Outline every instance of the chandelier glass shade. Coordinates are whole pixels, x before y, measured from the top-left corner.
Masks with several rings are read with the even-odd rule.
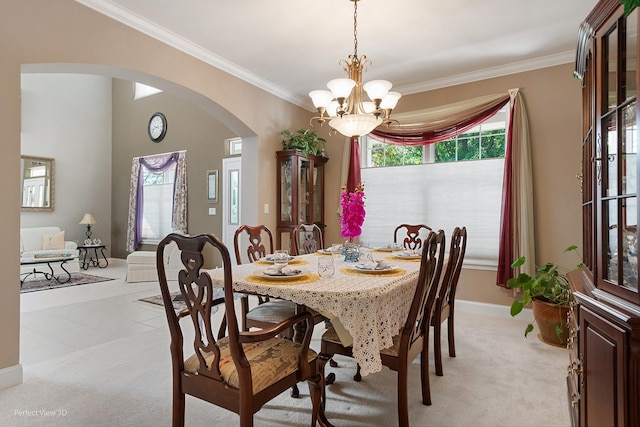
[[[333,79],[327,83],[328,90],[313,90],[309,94],[319,115],[311,119],[311,124],[318,123],[322,126],[327,120],[331,129],[347,137],[360,136],[366,135],[382,124],[388,126],[396,121],[389,118],[401,95],[397,92],[389,92],[393,85],[387,80],[373,80],[363,84],[362,79],[363,68],[371,63],[364,54],[358,58],[357,47],[357,4],[358,0],[351,0],[354,4],[354,54],[349,56],[347,60],[341,60],[340,64],[346,72],[348,77]],[[363,89],[367,96],[370,101],[363,100]]]

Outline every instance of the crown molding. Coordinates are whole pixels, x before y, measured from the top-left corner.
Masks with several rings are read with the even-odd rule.
[[[522,61],[500,66],[475,71],[433,80],[413,85],[409,85],[395,89],[406,95],[413,94],[442,88],[509,75],[574,62],[575,60],[575,51],[570,51]]]
[[[106,16],[132,28],[217,68],[280,98],[299,106],[308,109],[309,103],[304,99],[284,89],[201,47],[164,28],[160,27],[144,18],[107,0],[74,0],[77,2]]]
[[[234,76],[273,95],[300,107],[312,112],[316,110],[308,97],[301,97],[256,75],[245,69],[185,39],[174,33],[154,24],[143,17],[121,7],[108,0],[74,0],[77,2],[106,16],[132,28]],[[405,95],[413,94],[477,81],[569,63],[575,61],[575,52],[571,51],[475,71],[400,87],[394,89]]]

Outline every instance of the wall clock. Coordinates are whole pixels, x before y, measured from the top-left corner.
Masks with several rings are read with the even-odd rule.
[[[167,121],[165,116],[161,113],[157,112],[152,115],[149,121],[148,126],[148,132],[150,139],[156,143],[162,141],[166,134],[167,130]]]

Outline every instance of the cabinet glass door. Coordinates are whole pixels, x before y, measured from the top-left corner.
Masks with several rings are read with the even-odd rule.
[[[282,160],[280,164],[280,199],[281,203],[280,210],[280,221],[287,222],[292,221],[292,213],[293,182],[292,184],[293,161],[290,157]]]
[[[311,219],[310,204],[311,191],[310,178],[310,171],[311,163],[308,159],[300,158],[299,171],[298,178],[299,176],[298,196],[299,198],[298,202],[299,214],[298,218],[300,223],[310,223]]]
[[[636,87],[637,76],[636,65],[637,49],[636,36],[638,13],[636,9],[629,17],[617,20],[602,37],[600,45],[603,50],[603,58],[600,64],[602,92],[603,96],[600,106],[601,153],[596,153],[601,173],[600,189],[603,229],[602,233],[603,263],[602,274],[603,285],[612,292],[622,296],[636,295],[633,299],[638,299],[637,238],[638,210],[637,201],[638,181]]]
[[[324,181],[323,176],[323,172],[324,168],[320,165],[314,165],[313,174],[313,215],[312,222],[317,223],[322,221],[323,206],[322,199],[322,186]]]

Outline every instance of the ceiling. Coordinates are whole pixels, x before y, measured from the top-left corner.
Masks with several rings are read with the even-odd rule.
[[[392,82],[395,90],[404,95],[574,61],[578,27],[598,0],[447,0],[360,0],[358,4],[358,55],[365,55],[372,61],[362,80],[384,79]],[[315,89],[326,89],[326,81],[347,76],[338,62],[354,52],[353,23],[354,2],[347,0],[235,0],[231,1],[193,0],[75,0],[80,3],[177,48],[295,104],[313,110],[307,93]]]

